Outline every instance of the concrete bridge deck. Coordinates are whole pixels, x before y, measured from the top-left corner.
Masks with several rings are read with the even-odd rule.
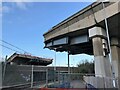
[[[105,21],[104,23],[105,15],[105,11],[106,13],[106,17],[108,20],[108,24],[111,38],[112,37],[120,37],[120,32],[118,28],[120,27],[119,25],[120,23],[120,2],[115,2],[105,3],[105,10],[104,10],[101,2],[96,2],[92,4],[80,11],[63,21],[59,23],[59,24],[55,26],[50,30],[44,34],[45,42],[45,47],[52,49],[56,49],[56,51],[71,51],[71,54],[78,54],[80,53],[93,54],[92,42],[89,39],[88,32],[89,28],[96,26],[99,26],[105,28]],[[79,46],[76,46],[77,45]]]
[[[66,51],[70,54],[79,54],[83,53],[91,55],[94,55],[95,65],[95,71],[96,77],[102,77],[100,76],[107,77],[113,77],[117,79],[118,79],[119,86],[120,88],[120,0],[116,0],[116,2],[103,2],[105,3],[100,2],[96,2],[92,4],[80,11],[63,21],[59,23],[59,24],[55,26],[50,30],[44,34],[45,48],[48,48],[53,50],[63,52],[61,51]],[[69,62],[69,58],[68,56],[68,60]],[[109,0],[111,1],[113,0]],[[109,32],[109,36],[108,34]]]

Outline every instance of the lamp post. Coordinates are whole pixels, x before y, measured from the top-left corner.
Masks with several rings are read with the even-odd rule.
[[[54,62],[54,71],[56,71],[56,47],[55,49],[55,55],[54,59],[55,57]]]
[[[71,71],[70,69],[71,72],[69,73],[74,73],[73,67],[75,66],[72,64],[71,65]]]
[[[74,68],[75,61],[73,57],[73,73],[75,73]]]
[[[54,48],[55,52],[55,56],[54,63],[54,85],[56,81],[56,49],[58,48]]]
[[[69,55],[69,50],[68,52],[68,73],[70,73],[70,66]]]
[[[33,64],[31,70],[32,68],[31,72],[32,70],[31,75],[31,88],[33,88],[33,78],[34,80],[33,76],[33,72],[34,66]]]

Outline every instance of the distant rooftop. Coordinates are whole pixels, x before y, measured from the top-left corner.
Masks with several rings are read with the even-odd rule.
[[[22,65],[40,65],[44,66],[48,65],[52,63],[53,59],[44,58],[30,55],[23,54],[19,54],[15,53],[14,54],[10,56],[7,60],[7,63],[11,64]]]

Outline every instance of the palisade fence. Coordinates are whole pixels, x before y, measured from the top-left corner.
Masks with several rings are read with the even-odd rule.
[[[3,65],[2,72],[3,76],[2,78],[3,84],[3,88],[15,87],[16,88],[22,87],[31,88],[95,88],[114,88],[113,81],[113,79],[117,89],[119,86],[117,82],[118,82],[118,79],[115,79],[107,77],[95,77],[95,75],[88,74],[74,73],[69,73],[67,72],[67,68],[63,70],[58,70],[54,71],[54,67],[40,66],[27,66],[19,65],[21,66],[13,65]]]

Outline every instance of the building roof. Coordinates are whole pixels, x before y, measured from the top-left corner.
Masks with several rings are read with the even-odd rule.
[[[30,65],[46,65],[44,66],[51,64],[53,59],[44,58],[30,55],[23,54],[19,54],[15,53],[14,54],[10,56],[7,60],[7,63],[13,62],[19,65],[20,64],[22,64],[25,65],[23,64],[27,65],[25,64]]]

